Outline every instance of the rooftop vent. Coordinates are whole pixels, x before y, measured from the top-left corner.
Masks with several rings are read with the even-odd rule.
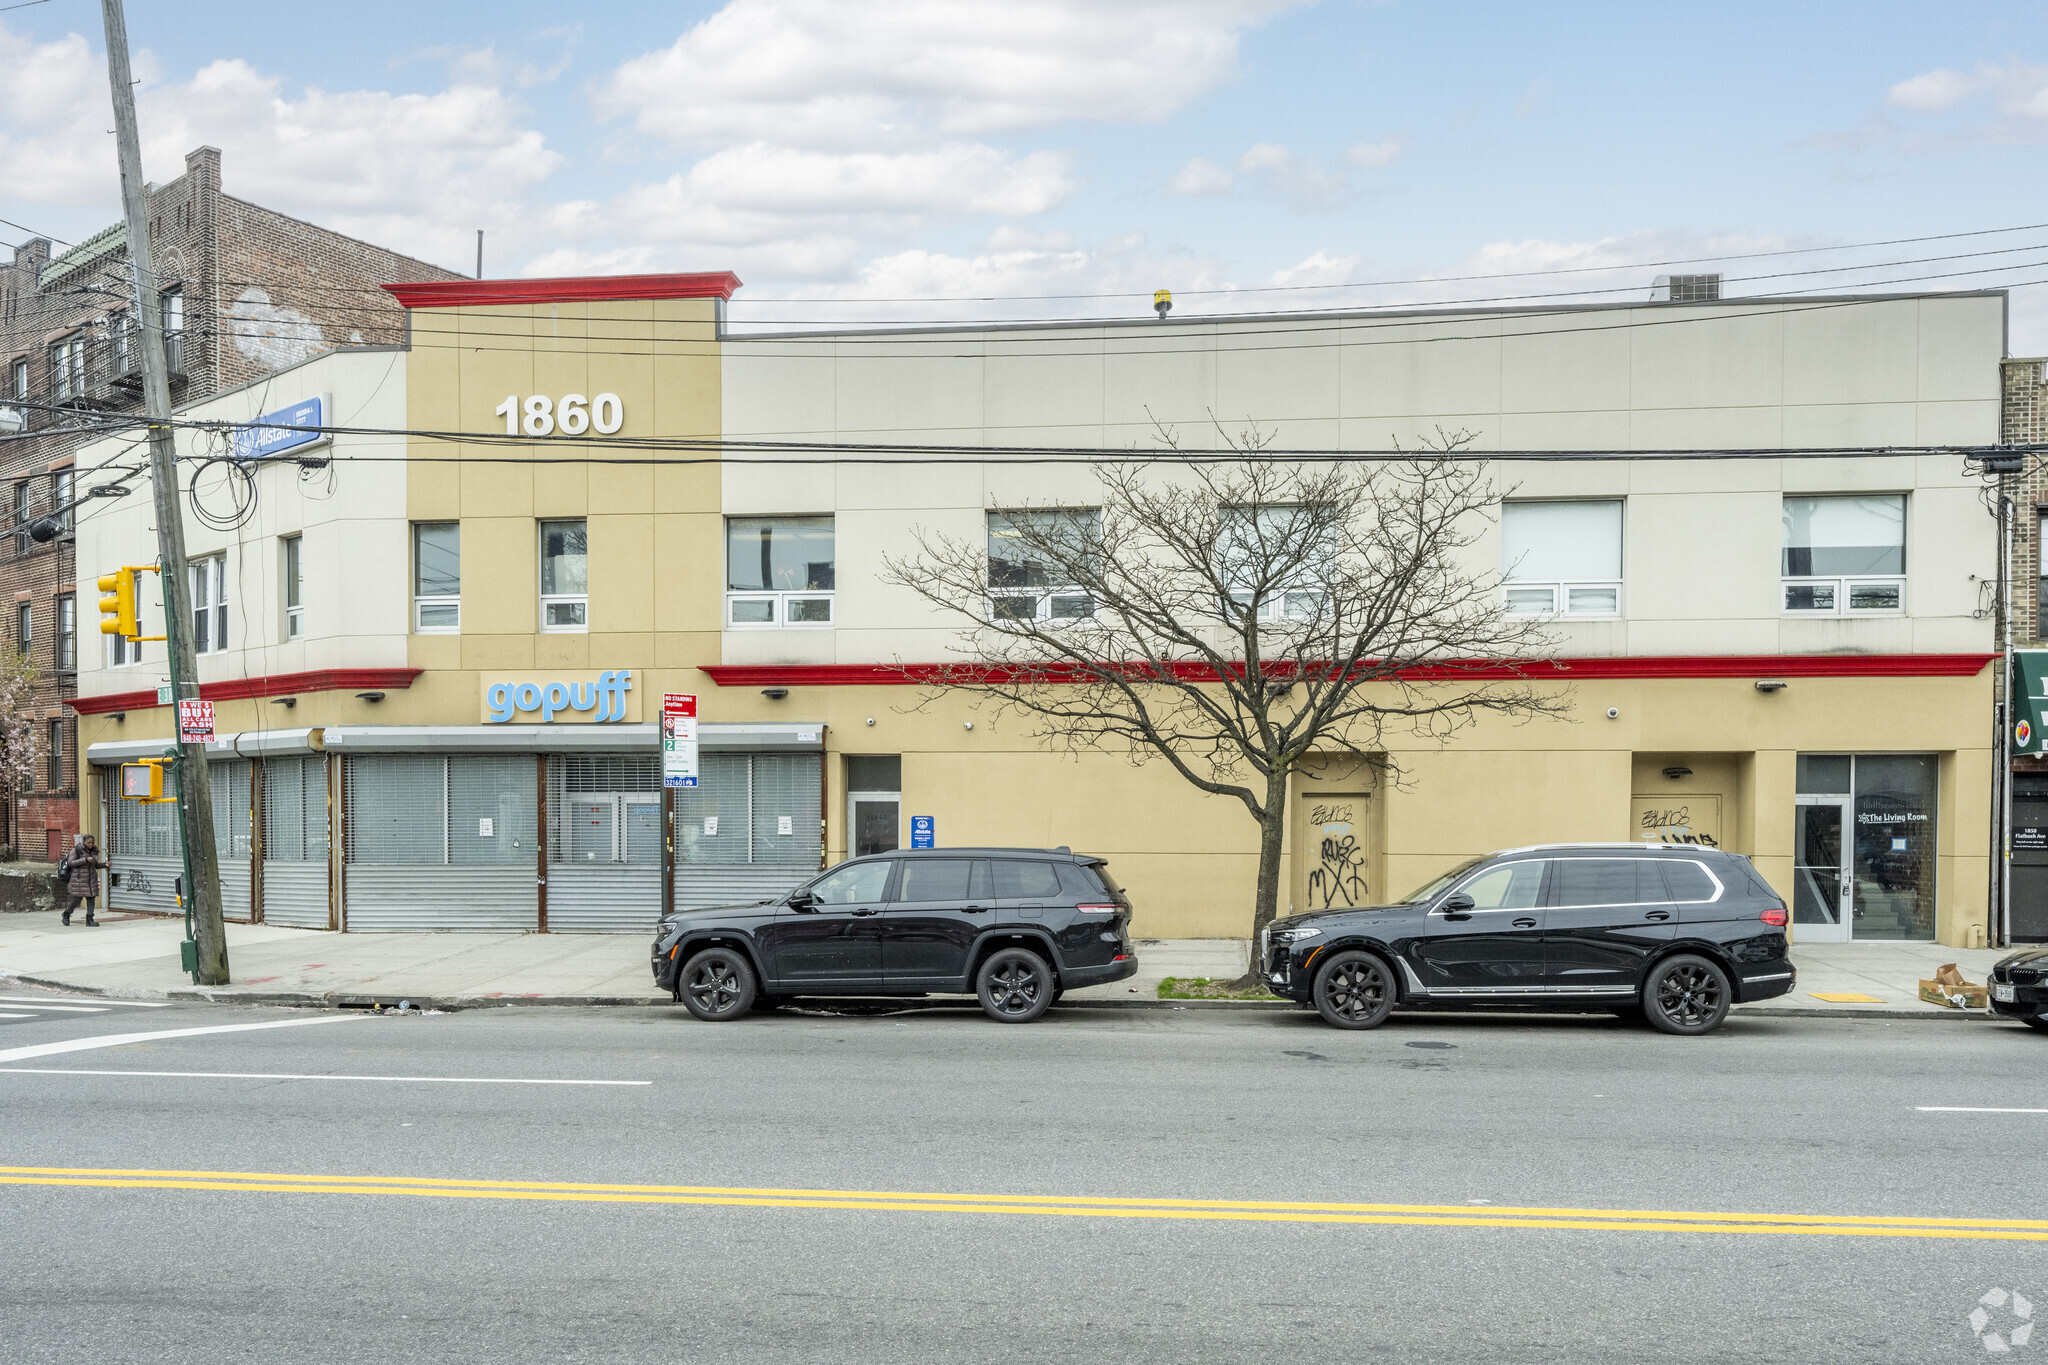
[[[1687,303],[1719,301],[1721,297],[1721,275],[1717,273],[1662,275],[1655,278],[1651,296],[1652,301]]]

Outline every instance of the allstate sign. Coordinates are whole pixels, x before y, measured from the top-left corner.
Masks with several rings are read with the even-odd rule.
[[[482,681],[483,720],[487,723],[605,723],[638,720],[640,707],[630,670],[619,669],[593,673],[571,673],[543,679],[486,677]]]

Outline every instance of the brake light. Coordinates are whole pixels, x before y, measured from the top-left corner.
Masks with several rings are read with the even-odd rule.
[[[1782,906],[1775,906],[1763,910],[1760,915],[1763,922],[1774,927],[1785,927],[1788,922],[1788,911]]]
[[[1120,908],[1111,902],[1110,904],[1078,904],[1075,909],[1080,913],[1089,914],[1114,914]]]

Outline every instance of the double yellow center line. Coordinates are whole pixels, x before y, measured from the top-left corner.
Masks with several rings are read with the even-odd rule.
[[[423,1198],[654,1204],[975,1215],[1030,1215],[1087,1218],[1359,1224],[1478,1228],[1849,1236],[1992,1240],[2048,1241],[2048,1221],[2011,1219],[1334,1202],[1297,1202],[948,1193],[480,1180],[398,1176],[303,1175],[254,1172],[0,1166],[0,1185],[48,1186],[317,1195],[397,1195]]]

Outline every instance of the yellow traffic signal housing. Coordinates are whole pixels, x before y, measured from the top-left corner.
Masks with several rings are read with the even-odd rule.
[[[100,629],[103,634],[120,636],[131,641],[139,636],[136,593],[135,569],[125,567],[114,573],[100,576],[97,581],[99,589],[107,595],[100,600],[99,609],[102,614]]]
[[[121,768],[121,794],[124,798],[152,802],[176,800],[175,792],[166,795],[165,773],[172,759],[158,758],[123,764]]]

